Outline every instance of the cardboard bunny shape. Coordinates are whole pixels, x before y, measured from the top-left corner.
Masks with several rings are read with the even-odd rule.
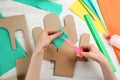
[[[62,46],[62,47],[57,50],[57,48],[53,45],[52,44],[48,45],[46,50],[43,52],[45,52],[44,57],[45,60],[51,60],[55,62],[54,67],[54,72],[53,74],[58,76],[73,77],[74,70],[76,61],[79,60],[81,60],[76,57],[76,53],[74,49],[65,42]],[[65,16],[64,23],[65,21],[65,26],[63,27],[61,27],[61,24],[58,16],[54,14],[47,14],[49,15],[45,16],[44,21],[45,29],[50,30],[50,29],[54,29],[58,30],[60,28],[62,29],[69,34],[70,38],[69,36],[69,40],[70,40],[74,43],[76,43],[77,39],[77,36],[75,27],[73,17],[70,15]],[[80,46],[83,45],[81,46],[85,46],[89,45],[89,42],[90,38],[89,34],[86,33],[82,35],[80,41]],[[37,41],[39,36],[42,29],[39,27],[35,28],[33,30],[33,38],[35,43],[35,45]]]

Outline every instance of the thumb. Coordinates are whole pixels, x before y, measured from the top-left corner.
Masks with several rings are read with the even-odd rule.
[[[62,34],[62,32],[58,32],[50,36],[51,40],[52,40],[58,37]]]

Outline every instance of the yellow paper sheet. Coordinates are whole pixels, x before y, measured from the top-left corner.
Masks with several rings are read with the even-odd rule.
[[[95,25],[97,30],[101,33],[104,34],[102,33],[107,33],[103,25],[97,16],[81,1],[83,0],[77,0],[70,6],[70,10],[71,10],[80,17],[84,20],[84,15],[86,14],[90,14],[91,18],[92,16],[92,21],[93,21]]]

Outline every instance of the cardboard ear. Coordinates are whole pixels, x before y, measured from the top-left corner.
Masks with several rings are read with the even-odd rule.
[[[78,40],[77,36],[76,29],[73,17],[71,15],[67,15],[66,17],[65,15],[64,21],[65,27],[69,28],[64,30],[69,30],[65,32],[69,32],[69,33],[71,37],[70,38],[73,43],[77,43],[75,42]]]
[[[80,40],[79,47],[85,46],[89,46],[90,40],[90,35],[88,33],[84,33],[80,36]],[[89,60],[87,58],[83,57],[84,58],[80,59],[79,60],[87,62]]]
[[[45,16],[44,19],[44,23],[45,29],[51,29],[54,30],[52,29],[57,30],[61,27],[61,24],[58,16],[54,14],[49,14]]]
[[[16,60],[17,75],[17,77],[18,79],[16,80],[24,80],[26,75],[30,60],[32,53],[31,44],[30,46],[30,41],[28,33],[28,31],[26,23],[25,16],[23,15],[18,15],[20,16],[16,16],[1,18],[0,21],[0,26],[1,26],[7,29],[9,32],[11,40],[13,50],[14,49],[16,49],[16,47],[14,35],[15,31],[20,30],[22,30],[24,34],[25,41],[27,53],[27,57],[25,58],[21,58]],[[12,79],[14,80],[16,78]]]
[[[32,34],[35,45],[36,45],[37,40],[38,41],[40,34],[42,30],[40,27],[36,27],[32,30]]]
[[[79,46],[81,47],[82,46],[89,46],[90,39],[90,35],[87,33],[83,33],[80,37],[80,42]]]

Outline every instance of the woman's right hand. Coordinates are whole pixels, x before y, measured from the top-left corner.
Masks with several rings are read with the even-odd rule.
[[[104,56],[98,49],[95,45],[91,45],[82,47],[83,49],[83,53],[82,51],[81,55],[86,58],[91,59],[99,63],[99,62],[104,61],[106,61],[106,58]],[[85,51],[86,50],[88,51]]]

